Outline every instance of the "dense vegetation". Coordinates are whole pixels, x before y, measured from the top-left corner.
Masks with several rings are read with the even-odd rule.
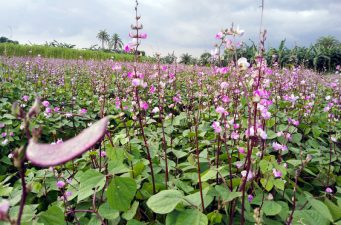
[[[24,163],[28,193],[22,220],[22,224],[130,224],[156,223],[179,224],[239,224],[244,217],[246,224],[283,224],[291,217],[293,224],[339,224],[341,216],[340,135],[340,80],[338,76],[322,77],[304,68],[290,69],[254,65],[248,69],[243,60],[239,60],[239,67],[188,67],[180,65],[138,64],[136,68],[128,63],[115,63],[111,61],[62,60],[37,57],[2,57],[0,74],[1,134],[1,197],[10,199],[9,217],[15,221],[18,212],[22,187],[16,167],[20,147],[28,144],[23,131],[28,132],[41,142],[58,144],[74,136],[104,115],[113,115],[104,140],[82,156],[65,164],[44,169],[34,166],[29,162]],[[41,112],[29,118],[29,126],[25,127],[22,115],[33,105],[36,95],[41,97]],[[16,106],[12,115],[12,104],[16,102]]]
[[[98,51],[92,50],[82,50],[63,47],[57,46],[58,47],[43,45],[24,45],[9,43],[0,43],[0,55],[19,56],[36,56],[40,55],[40,56],[49,58],[72,59],[86,59],[103,60],[112,59],[116,61],[134,61],[134,56],[130,54],[122,53],[107,52],[96,50]],[[141,57],[141,61],[153,61],[153,59],[148,57]]]

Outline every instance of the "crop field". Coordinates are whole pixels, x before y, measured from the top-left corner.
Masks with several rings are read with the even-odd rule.
[[[102,46],[93,45],[86,50],[73,49],[76,45],[55,41],[41,45],[24,45],[5,37],[0,38],[0,225],[256,225],[341,225],[341,43],[332,36],[325,36],[309,47],[286,48],[284,39],[278,49],[266,48],[267,30],[263,28],[264,0],[261,6],[261,18],[258,44],[247,45],[239,39],[246,32],[234,25],[215,34],[216,45],[211,53],[205,52],[197,59],[186,53],[177,58],[174,52],[163,57],[159,52],[151,57],[139,48],[149,35],[144,33],[138,8],[139,2],[135,0],[134,22],[128,35],[132,40],[124,45],[117,32],[110,36],[105,29],[96,34]],[[64,29],[56,29],[61,36]],[[77,15],[83,10],[72,10]]]
[[[26,201],[22,217],[22,224],[122,224],[164,223],[169,224],[240,224],[242,216],[247,224],[284,224],[291,216],[292,224],[328,224],[341,218],[340,133],[340,78],[336,76],[321,76],[309,70],[270,68],[264,65],[248,68],[229,66],[221,68],[191,67],[180,65],[141,64],[121,63],[109,61],[63,60],[36,57],[1,57],[0,127],[1,131],[1,197],[9,199],[10,207],[8,218],[15,219],[20,205],[22,188],[18,170],[25,166]],[[75,158],[70,155],[73,149],[63,150],[62,146],[84,129],[93,129],[94,123],[107,115],[112,116],[103,137],[84,154]],[[46,156],[42,149],[28,159],[20,161],[25,151],[28,157],[31,142],[47,143],[52,148],[59,145]],[[88,142],[103,131],[95,130],[77,143]]]

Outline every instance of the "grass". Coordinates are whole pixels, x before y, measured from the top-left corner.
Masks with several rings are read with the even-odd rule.
[[[100,51],[86,50],[75,49],[56,47],[52,47],[41,45],[23,45],[8,43],[0,43],[0,55],[17,56],[34,56],[41,55],[42,57],[49,58],[74,59],[82,58],[85,59],[101,60],[112,59],[116,61],[134,61],[134,56],[130,54],[112,53]],[[141,57],[142,61],[147,62],[153,60],[149,57]]]

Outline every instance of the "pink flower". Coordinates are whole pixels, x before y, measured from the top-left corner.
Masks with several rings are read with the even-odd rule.
[[[252,202],[253,198],[254,198],[253,195],[249,194],[251,195],[248,195],[248,201],[251,202]]]
[[[330,194],[334,192],[333,191],[330,187],[327,187],[325,190],[325,192]]]
[[[225,113],[225,109],[223,107],[219,106],[216,108],[216,112],[220,114],[224,114]]]
[[[242,178],[243,176],[245,178],[247,174],[247,181],[249,181],[253,178],[253,174],[252,171],[248,171],[250,172],[248,174],[246,170],[242,170],[244,171],[241,171]]]
[[[154,112],[154,114],[159,112],[160,111],[158,107],[154,107],[152,111],[153,114]]]
[[[275,177],[276,178],[280,178],[282,176],[282,172],[274,168],[273,169],[273,173]]]
[[[0,135],[4,138],[8,135],[6,134],[8,133],[4,132]]]
[[[137,78],[136,78],[132,80],[132,85],[135,87],[139,86],[141,84],[141,80]]]
[[[49,102],[45,100],[45,101],[42,102],[42,105],[46,107],[47,107],[51,104]]]
[[[220,85],[221,89],[226,89],[228,87],[228,83],[226,82],[222,82]]]
[[[87,113],[87,109],[83,108],[79,110],[79,112],[82,116],[83,115]]]
[[[222,129],[219,122],[215,121],[214,121],[212,125],[212,129],[213,128],[215,133],[219,133],[223,130]]]
[[[47,113],[48,114],[52,113],[52,109],[48,107],[45,109],[46,114]]]
[[[140,108],[144,110],[147,110],[149,107],[148,103],[143,101],[143,102],[140,103]]]
[[[140,35],[139,33],[139,38],[144,39],[148,38],[147,37],[147,34],[145,33],[141,33]]]
[[[127,53],[131,52],[132,50],[131,44],[127,43],[129,44],[124,45],[124,51]]]
[[[245,149],[241,147],[240,148],[239,146],[238,151],[240,154],[245,154]]]
[[[282,149],[282,145],[278,144],[280,143],[274,142],[272,145],[273,149],[276,151],[281,150]]]
[[[106,154],[107,155],[105,151],[101,151],[100,156],[104,158],[105,156],[106,158]]]
[[[27,102],[29,100],[29,96],[25,95],[22,97],[23,101]]]
[[[154,85],[151,85],[150,90],[149,88],[149,93],[154,94],[155,93],[155,89]]]
[[[57,187],[61,189],[62,188],[65,186],[65,182],[61,180],[59,180],[56,184]]]
[[[231,134],[231,138],[235,140],[237,140],[239,138],[239,134],[237,132],[233,131]]]
[[[56,112],[56,113],[60,111],[60,108],[58,107],[54,107],[54,112]]]
[[[1,219],[6,218],[10,205],[10,202],[6,199],[2,199],[0,203],[0,220],[3,220]]]
[[[222,32],[218,32],[215,36],[216,39],[222,39],[223,37],[223,33]]]
[[[222,96],[221,100],[225,103],[231,102],[230,101],[230,100],[228,96],[224,95],[225,96]]]

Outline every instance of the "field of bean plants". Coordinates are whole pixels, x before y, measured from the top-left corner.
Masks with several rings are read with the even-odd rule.
[[[140,62],[136,53],[140,44],[147,37],[139,23],[136,8],[136,24],[129,35],[134,40],[125,46],[125,51],[131,52],[135,62],[121,62],[113,60],[69,59],[48,58],[33,54],[26,56],[2,55],[0,61],[0,224],[53,225],[77,224],[82,225],[141,225],[145,224],[166,225],[231,225],[235,224],[248,225],[304,225],[341,225],[341,92],[340,65],[335,74],[323,75],[300,66],[283,68],[275,62],[270,63],[263,57],[266,31],[262,32],[258,53],[252,62],[243,57],[233,59],[225,66],[219,65],[220,49],[216,51],[210,66],[189,66],[177,63],[163,64],[158,60],[153,63]],[[242,35],[245,31],[232,27],[217,33],[216,38],[221,42],[220,47],[233,51],[237,48],[233,40],[235,36]]]

